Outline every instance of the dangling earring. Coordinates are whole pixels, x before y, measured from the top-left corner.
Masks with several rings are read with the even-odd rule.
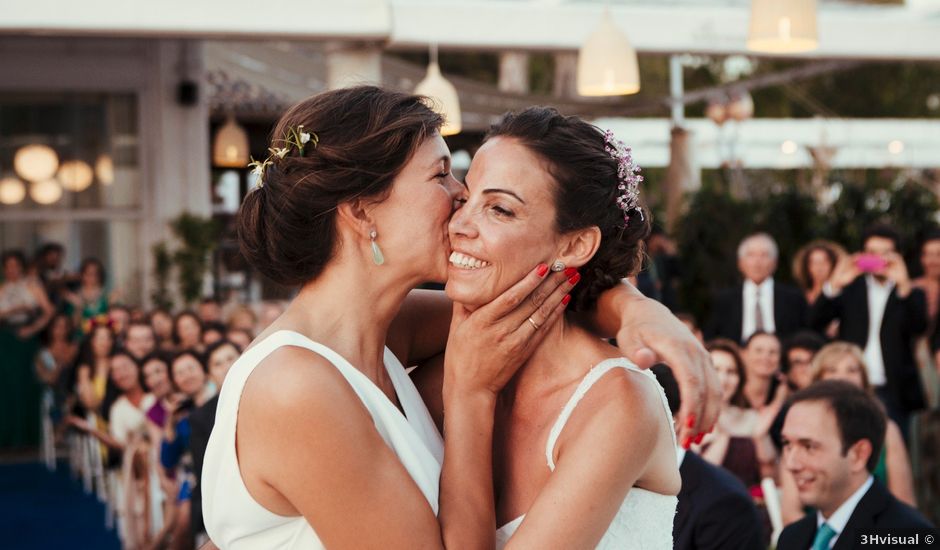
[[[383,265],[385,261],[384,256],[381,250],[375,240],[377,236],[377,232],[373,229],[370,233],[371,245],[373,261],[376,265]]]
[[[551,271],[554,272],[560,272],[564,270],[566,266],[565,265],[562,261],[558,260],[557,260],[555,261],[554,261],[551,267]]]

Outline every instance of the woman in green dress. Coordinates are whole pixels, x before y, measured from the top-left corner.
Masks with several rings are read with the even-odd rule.
[[[0,449],[22,448],[37,445],[39,440],[40,386],[33,371],[33,362],[39,347],[38,334],[44,327],[53,314],[53,309],[40,282],[26,275],[26,258],[20,251],[7,251],[2,256],[3,282],[0,286],[0,376]]]
[[[92,321],[98,319],[102,316],[107,316],[109,308],[109,298],[105,286],[105,273],[103,264],[97,258],[86,258],[81,264],[79,272],[80,286],[76,292],[68,292],[64,294],[69,306],[80,337],[89,332]]]

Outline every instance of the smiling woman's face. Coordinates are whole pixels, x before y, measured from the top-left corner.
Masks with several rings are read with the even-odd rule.
[[[556,211],[553,192],[555,182],[544,161],[514,138],[496,137],[486,142],[476,154],[466,178],[465,204],[454,213],[449,226],[452,254],[448,271],[447,294],[453,300],[468,306],[477,307],[488,303],[523,277],[540,262],[550,263],[557,252],[560,236],[555,227]]]

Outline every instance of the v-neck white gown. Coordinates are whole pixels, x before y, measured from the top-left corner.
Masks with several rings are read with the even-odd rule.
[[[207,532],[214,543],[224,550],[255,549],[320,549],[324,547],[314,530],[303,516],[290,517],[278,515],[266,509],[251,497],[241,477],[235,446],[236,424],[239,402],[245,383],[257,364],[275,350],[283,346],[295,346],[311,350],[330,361],[347,380],[372,416],[377,430],[388,445],[396,454],[421,490],[437,515],[439,480],[443,456],[443,441],[428,411],[402,365],[390,350],[385,350],[384,363],[404,412],[404,415],[373,382],[333,350],[294,331],[277,331],[243,354],[229,371],[218,402],[216,421],[207,446],[202,475],[203,512]]]

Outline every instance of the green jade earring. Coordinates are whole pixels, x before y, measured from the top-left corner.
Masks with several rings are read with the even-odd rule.
[[[373,229],[370,233],[371,245],[373,261],[376,265],[383,265],[385,261],[384,256],[381,250],[375,240],[377,236],[377,232]]]

